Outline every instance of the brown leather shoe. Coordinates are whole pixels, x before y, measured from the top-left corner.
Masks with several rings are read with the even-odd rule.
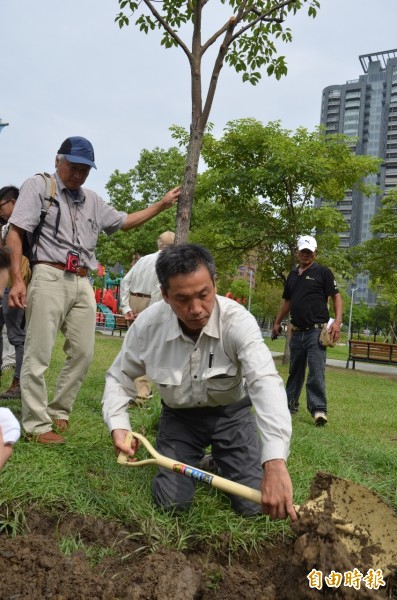
[[[63,437],[52,431],[50,431],[45,433],[32,436],[32,441],[43,444],[63,444],[65,443],[65,439]]]
[[[10,387],[9,389],[1,394],[0,393],[0,398],[9,399],[17,399],[21,397],[20,382],[19,378],[14,377]]]
[[[57,430],[62,433],[66,431],[67,430],[69,425],[68,420],[64,419],[54,419],[53,422],[54,425]]]

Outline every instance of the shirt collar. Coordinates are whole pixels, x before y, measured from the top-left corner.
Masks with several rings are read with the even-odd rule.
[[[310,270],[318,267],[318,264],[315,262],[314,262],[303,272],[307,273],[306,272],[310,271]],[[299,274],[299,265],[297,265],[295,271],[295,272]]]

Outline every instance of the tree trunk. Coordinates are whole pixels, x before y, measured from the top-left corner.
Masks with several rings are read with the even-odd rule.
[[[191,215],[200,157],[203,140],[203,128],[200,126],[193,126],[192,124],[190,139],[187,154],[186,166],[181,195],[179,200],[176,220],[175,243],[178,244],[187,242],[189,233]]]

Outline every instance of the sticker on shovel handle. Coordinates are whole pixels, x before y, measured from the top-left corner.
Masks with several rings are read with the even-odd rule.
[[[193,468],[183,464],[177,463],[173,465],[173,471],[177,473],[208,484],[211,485],[213,478],[213,476],[209,474],[198,469]]]

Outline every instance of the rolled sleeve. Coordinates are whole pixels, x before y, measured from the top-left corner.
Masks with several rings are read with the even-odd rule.
[[[104,420],[110,432],[116,429],[122,429],[131,430],[130,420],[127,410],[130,401],[135,401],[137,394],[134,382],[136,378],[145,374],[145,369],[139,360],[139,355],[134,351],[137,346],[137,341],[135,337],[135,329],[133,325],[128,331],[124,339],[122,348],[109,370],[107,371],[105,381],[105,387],[102,402],[102,412]]]
[[[19,195],[11,216],[8,222],[19,228],[27,231],[31,233],[35,230],[40,221],[40,217],[42,204],[45,194],[46,186],[45,181],[42,176],[37,175],[26,180],[21,187]]]
[[[290,440],[292,432],[291,416],[289,412],[286,393],[283,381],[277,371],[271,354],[264,342],[254,318],[251,316],[243,320],[236,329],[238,358],[241,362],[250,398],[254,407],[257,424],[262,443],[262,464],[268,460],[281,459],[287,460],[289,454]]]

